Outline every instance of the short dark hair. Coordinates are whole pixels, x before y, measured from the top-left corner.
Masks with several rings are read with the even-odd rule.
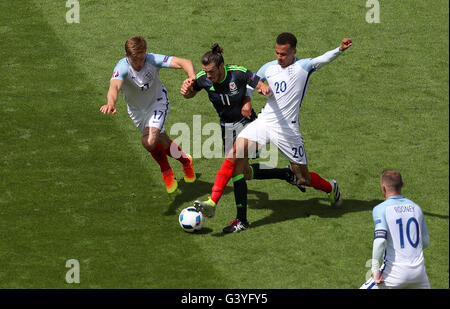
[[[211,50],[205,53],[202,57],[201,61],[203,65],[207,65],[213,62],[215,63],[217,67],[224,62],[223,55],[222,57],[223,50],[222,46],[221,48],[218,43],[216,43],[211,46]]]
[[[297,44],[297,38],[292,33],[286,32],[282,32],[284,33],[279,34],[277,38],[276,43],[279,45],[283,45],[288,44],[292,47],[290,48],[296,48]]]
[[[394,169],[384,169],[381,175],[381,182],[387,186],[389,190],[397,192],[401,192],[402,186],[403,188],[403,183],[401,173]]]

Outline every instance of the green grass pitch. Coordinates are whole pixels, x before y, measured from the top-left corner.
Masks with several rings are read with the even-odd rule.
[[[28,0],[24,1],[0,1],[0,288],[111,288],[176,289],[180,288],[347,289],[359,288],[365,280],[366,262],[371,257],[373,226],[370,210],[383,199],[379,189],[379,174],[385,167],[400,169],[405,180],[404,195],[422,206],[429,229],[432,244],[425,251],[426,266],[432,288],[449,288],[449,23],[449,2],[444,0],[380,1],[380,23],[367,23],[366,0],[332,1],[158,1],[107,1],[79,0],[80,23],[67,23],[65,0]],[[117,115],[107,117],[99,112],[99,107],[104,104],[112,70],[123,54],[124,41],[132,35],[142,35],[147,39],[149,51],[192,59],[196,70],[201,69],[200,57],[216,41],[223,46],[226,63],[242,65],[255,72],[265,63],[274,59],[274,42],[277,34],[284,31],[295,33],[299,41],[297,57],[314,57],[339,46],[342,37],[351,37],[354,45],[336,60],[313,75],[300,113],[300,129],[305,138],[310,170],[339,181],[345,202],[341,209],[331,209],[324,193],[310,189],[303,194],[293,187],[279,181],[249,181],[249,218],[253,228],[239,234],[222,235],[222,227],[235,217],[235,208],[231,182],[222,199],[214,219],[206,220],[203,230],[196,234],[184,233],[178,225],[178,213],[195,199],[207,197],[222,159],[196,159],[194,163],[199,177],[195,185],[180,181],[178,191],[171,196],[165,192],[158,166],[140,144],[140,135],[128,117],[123,99],[119,98]],[[165,127],[168,132],[177,123],[186,123],[192,128],[194,115],[201,115],[203,125],[219,120],[205,93],[187,101],[178,93],[185,74],[177,70],[161,70],[160,75],[169,92],[171,111]],[[66,283],[66,260],[77,259],[80,265],[80,283]],[[178,162],[170,159],[176,175],[182,179],[182,169]],[[264,104],[263,97],[255,96],[254,107],[258,112]],[[280,154],[279,168],[287,164]]]

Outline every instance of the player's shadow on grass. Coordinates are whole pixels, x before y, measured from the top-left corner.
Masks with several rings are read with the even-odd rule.
[[[253,199],[248,201],[249,208],[254,209],[269,209],[273,211],[270,215],[262,219],[250,223],[252,229],[254,228],[269,224],[277,223],[298,218],[307,218],[312,216],[316,216],[322,218],[337,218],[347,213],[365,211],[371,211],[373,207],[382,202],[382,200],[374,200],[368,201],[347,199],[343,201],[341,207],[337,208],[331,207],[327,198],[313,198],[306,200],[267,200]]]
[[[384,201],[379,199],[368,201],[352,199],[344,200],[341,208],[335,208],[331,207],[327,198],[315,198],[304,200],[269,200],[269,193],[252,190],[248,190],[248,195],[252,194],[257,197],[248,200],[249,209],[269,209],[273,212],[268,216],[256,221],[250,221],[250,228],[257,228],[268,224],[272,224],[300,218],[307,218],[311,216],[316,216],[322,218],[337,218],[347,213],[365,211],[371,211],[373,207]],[[174,215],[182,208],[192,205],[193,201],[205,195],[210,193],[213,183],[200,180],[201,173],[197,173],[197,180],[193,183],[185,183],[182,179],[178,183],[179,186],[175,197],[165,213],[165,215]],[[429,213],[425,212],[425,215],[431,215],[448,220],[448,216]],[[212,229],[204,228],[196,233],[206,234],[211,233]],[[224,194],[233,194],[233,188],[227,185]],[[216,233],[211,236],[224,236],[224,233]]]
[[[194,201],[195,200],[200,198],[206,194],[210,194],[212,189],[213,183],[208,182],[200,180],[201,173],[196,173],[197,179],[194,183],[185,183],[183,179],[178,182],[178,189],[176,193],[174,200],[170,204],[167,210],[164,214],[168,216],[176,214],[178,210],[185,207],[192,206]],[[248,190],[248,194],[254,194],[258,199],[263,200],[268,200],[268,193],[252,190]],[[233,194],[233,187],[227,186],[225,189],[224,194]]]
[[[316,216],[322,218],[337,218],[347,213],[372,210],[374,206],[382,202],[382,200],[373,200],[369,201],[357,200],[344,200],[340,208],[335,208],[331,207],[328,198],[315,198],[304,200],[276,200],[262,199],[249,199],[248,204],[250,209],[269,209],[273,212],[268,216],[256,221],[249,220],[251,229],[257,228],[265,225],[278,223],[299,218],[308,218],[312,216]],[[212,235],[218,237],[226,235],[225,233],[217,233]]]
[[[253,222],[250,221],[250,227],[254,228],[270,224],[277,223],[298,218],[307,218],[311,216],[316,216],[322,218],[337,218],[347,213],[365,211],[370,211],[370,216],[371,216],[373,208],[384,201],[376,199],[368,201],[352,199],[344,200],[340,208],[335,208],[331,207],[327,198],[314,198],[306,200],[264,200],[259,198],[257,199],[250,199],[248,202],[249,208],[254,209],[269,209],[273,211],[269,216]],[[431,216],[443,219],[448,219],[449,216],[424,212],[425,216]]]
[[[423,214],[424,212],[425,217],[430,216],[435,217],[440,219],[444,219],[448,220],[449,218],[449,216],[447,215],[436,214],[424,211]]]

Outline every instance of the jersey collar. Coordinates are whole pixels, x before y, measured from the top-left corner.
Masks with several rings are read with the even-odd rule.
[[[394,195],[387,198],[390,199],[400,199],[404,197],[401,195]]]
[[[228,66],[229,65],[224,65],[224,69],[225,75],[224,73],[224,78],[220,81],[217,83],[219,84],[223,83],[226,79],[227,78]]]

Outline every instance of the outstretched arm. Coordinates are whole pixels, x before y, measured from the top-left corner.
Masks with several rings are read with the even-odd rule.
[[[183,69],[188,76],[188,78],[192,79],[194,80],[196,76],[194,68],[191,60],[182,58],[180,58],[173,56],[169,66],[169,68],[179,69]]]
[[[193,88],[193,84],[196,78],[196,76],[194,68],[191,60],[177,57],[173,56],[169,68],[179,69],[183,69],[188,76],[188,78],[184,80],[184,81],[181,87],[180,92],[185,98],[191,98],[195,96],[196,92]]]
[[[340,54],[351,46],[352,46],[352,40],[348,38],[344,38],[342,41],[341,46],[333,50],[329,51],[322,55],[311,60],[311,69],[317,70],[321,68],[324,65],[329,63],[338,57]]]

